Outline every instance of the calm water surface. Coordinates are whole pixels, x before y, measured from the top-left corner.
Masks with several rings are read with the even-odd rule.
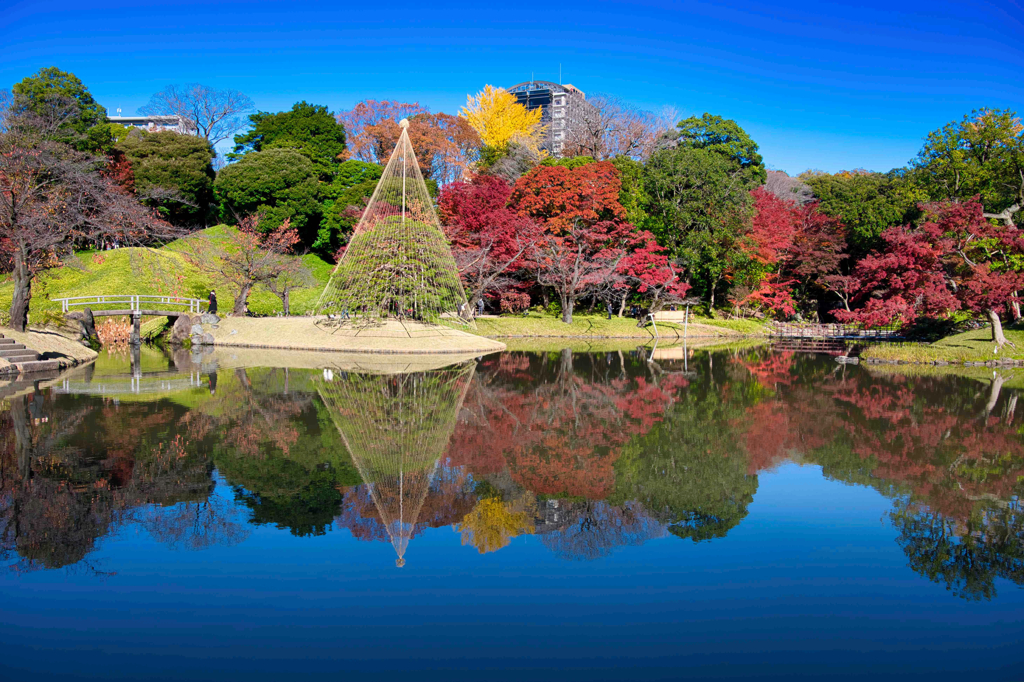
[[[103,356],[96,366],[0,401],[0,680],[282,680],[286,679],[633,680],[779,678],[1024,679],[1024,406],[1016,407],[1024,376],[977,369],[975,376],[922,375],[838,365],[830,357],[752,349],[711,352],[507,353],[476,362],[407,374],[247,367],[223,357],[170,357],[146,349],[132,374],[127,357]]]

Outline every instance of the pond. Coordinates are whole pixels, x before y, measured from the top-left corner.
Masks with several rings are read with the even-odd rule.
[[[1024,374],[973,367],[952,375],[912,368],[840,365],[830,355],[738,347],[724,350],[626,348],[607,352],[509,352],[447,366],[399,366],[374,359],[313,369],[256,366],[278,356],[164,354],[147,348],[137,357],[111,355],[62,377],[8,388],[0,408],[0,680],[274,680],[328,677],[367,680],[628,680],[782,678],[1019,679],[1024,652],[1024,404],[1016,411]]]

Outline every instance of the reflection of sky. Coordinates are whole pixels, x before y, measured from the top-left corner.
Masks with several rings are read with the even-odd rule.
[[[892,503],[873,490],[824,480],[819,467],[788,464],[759,475],[759,487],[747,517],[724,538],[699,544],[669,536],[619,550],[596,562],[558,560],[536,536],[518,537],[501,551],[481,555],[450,528],[428,529],[410,542],[405,568],[396,568],[390,543],[356,541],[345,529],[303,539],[268,525],[256,528],[242,544],[194,552],[169,550],[134,525],[102,540],[91,559],[98,569],[117,573],[104,579],[82,571],[40,571],[24,575],[0,574],[0,638],[4,643],[0,679],[103,679],[297,680],[296,671],[330,673],[332,678],[389,679],[417,670],[408,679],[538,679],[536,671],[557,668],[559,680],[676,679],[681,675],[722,678],[836,672],[856,676],[941,679],[967,669],[987,669],[997,679],[1014,679],[1024,658],[1024,590],[997,578],[997,599],[968,603],[910,570],[886,516]],[[231,495],[221,480],[217,494]]]

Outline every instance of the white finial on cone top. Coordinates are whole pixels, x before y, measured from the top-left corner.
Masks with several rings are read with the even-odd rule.
[[[399,126],[404,129],[408,129],[410,124],[409,123],[408,119],[402,118],[399,123]]]

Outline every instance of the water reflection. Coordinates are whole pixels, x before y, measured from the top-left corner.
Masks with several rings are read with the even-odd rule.
[[[1012,373],[954,376],[836,365],[828,357],[758,349],[651,356],[647,353],[508,353],[454,366],[408,372],[231,367],[205,356],[132,358],[133,371],[101,363],[82,376],[25,389],[6,399],[0,412],[0,551],[7,566],[19,570],[72,567],[111,571],[92,560],[101,539],[133,524],[167,547],[196,551],[243,542],[255,526],[271,526],[301,537],[346,532],[361,540],[391,543],[402,566],[414,538],[431,528],[450,527],[464,546],[480,553],[505,552],[518,539],[533,535],[560,560],[593,561],[658,538],[696,543],[720,541],[749,516],[761,473],[789,461],[820,466],[826,478],[877,490],[892,501],[888,520],[912,570],[967,600],[993,599],[998,578],[1024,585],[1024,523],[1019,495],[1024,484],[1024,444],[1015,406],[1024,377]]]
[[[457,415],[472,379],[475,363],[469,363],[425,372],[403,373],[365,373],[324,371],[323,380],[318,383],[318,390],[377,509],[384,529],[398,556],[396,566],[403,567],[405,553],[437,471],[439,460],[447,448]]]

